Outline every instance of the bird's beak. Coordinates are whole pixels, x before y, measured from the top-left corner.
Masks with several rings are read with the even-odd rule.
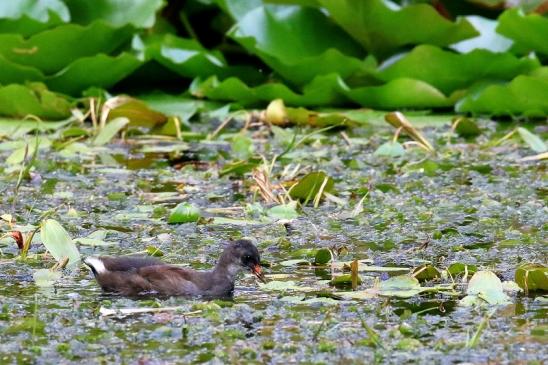
[[[252,273],[263,283],[266,283],[265,277],[261,267],[258,263],[251,268]]]

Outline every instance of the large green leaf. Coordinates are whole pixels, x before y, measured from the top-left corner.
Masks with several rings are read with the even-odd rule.
[[[68,22],[70,18],[68,9],[64,3],[60,0],[43,0],[39,1],[33,0],[19,0],[15,1],[4,1],[0,2],[0,33],[17,33],[26,36],[33,34],[64,22]]]
[[[472,25],[462,18],[455,23],[443,17],[431,6],[427,4],[415,4],[400,8],[396,3],[386,0],[317,0],[321,5],[327,9],[332,19],[344,29],[367,50],[383,58],[403,46],[423,43],[444,46],[472,37],[478,34]]]
[[[545,265],[530,263],[520,265],[516,270],[515,275],[515,280],[519,286],[527,292],[532,291],[548,291],[548,269]]]
[[[99,19],[103,20],[115,26],[120,26],[130,24],[140,28],[149,28],[154,25],[156,18],[156,13],[164,4],[165,0],[95,0],[91,1],[73,0],[64,0],[70,11],[72,19],[75,23],[87,24]]]
[[[33,67],[29,66],[20,65],[16,63],[6,59],[4,56],[0,55],[0,84],[23,83],[29,81],[43,81],[45,77],[41,71]]]
[[[268,5],[256,8],[245,15],[240,20],[228,34],[251,53],[255,54],[278,73],[292,83],[301,85],[310,81],[316,76],[335,72],[344,78],[354,74],[367,71],[367,65],[361,60],[363,54],[358,45],[351,40],[346,34],[330,22],[326,15],[317,9],[307,8],[296,6],[272,6]]]
[[[214,76],[204,81],[198,79],[194,81],[190,88],[191,93],[195,96],[200,97],[206,97],[212,100],[235,101],[242,105],[246,106],[255,105],[261,102],[266,103],[276,99],[283,99],[286,104],[302,106],[337,105],[343,104],[349,100],[344,95],[347,88],[340,78],[337,74],[330,74],[316,77],[312,82],[304,87],[302,94],[297,93],[280,83],[269,83],[252,88],[248,86],[239,79],[232,77],[221,82]]]
[[[500,85],[489,85],[474,92],[469,93],[466,97],[457,103],[456,107],[456,111],[461,112],[469,112],[477,114],[502,115],[513,115],[542,116],[548,115],[548,77],[541,75],[519,75],[509,83]]]
[[[548,18],[539,14],[533,13],[525,15],[519,8],[506,10],[499,18],[499,24],[497,28],[497,32],[514,40],[515,44],[513,48],[517,51],[524,54],[529,52],[534,51],[548,55]]]
[[[138,68],[143,63],[130,53],[122,53],[114,58],[104,54],[98,54],[93,56],[80,58],[69,65],[64,69],[46,81],[47,84],[50,89],[72,95],[78,95],[82,91],[92,86],[103,88],[109,88],[126,77]]]
[[[455,90],[466,88],[475,82],[483,80],[488,81],[510,80],[520,74],[526,73],[540,66],[538,60],[531,58],[524,58],[520,59],[508,53],[495,53],[484,50],[476,50],[466,54],[459,54],[449,51],[445,51],[435,46],[427,45],[420,45],[393,63],[388,59],[386,67],[381,66],[379,77],[387,81],[399,78],[412,78],[426,82],[448,95]]]
[[[444,94],[434,87],[429,84],[422,81],[406,78],[399,78],[380,86],[370,86],[353,89],[347,92],[347,96],[352,100],[366,107],[381,109],[416,108],[427,108],[446,107],[453,104]]]
[[[145,38],[145,50],[147,57],[155,60],[167,68],[185,77],[193,77],[200,76],[205,77],[222,72],[227,66],[226,62],[222,54],[217,51],[209,51],[203,47],[195,39],[184,39],[170,34],[166,34],[162,36]]]
[[[502,305],[510,303],[510,298],[504,293],[502,284],[499,278],[493,273],[489,271],[478,271],[471,277],[467,290],[467,296],[461,300],[461,304],[466,305],[479,304],[486,303],[490,305]]]
[[[69,116],[71,104],[68,100],[48,90],[43,84],[38,83],[34,83],[27,86],[15,84],[8,85],[0,88],[0,115],[8,116],[23,117],[29,115],[33,115],[45,119],[60,120]]]
[[[41,223],[41,239],[46,248],[57,261],[59,261],[65,257],[68,257],[69,261],[69,265],[80,260],[80,253],[66,230],[55,220],[51,219],[47,219]]]
[[[71,24],[62,25],[50,30],[42,32],[25,39],[20,34],[0,34],[0,54],[9,60],[18,64],[35,67],[46,74],[51,74],[61,70],[74,61],[82,57],[93,56],[99,53],[110,53],[129,40],[132,34],[132,27],[114,28],[102,22],[96,22],[87,26]]]

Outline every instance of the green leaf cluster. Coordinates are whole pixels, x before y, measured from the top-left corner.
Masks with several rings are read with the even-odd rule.
[[[286,0],[282,1],[194,0],[173,4],[163,0],[45,0],[38,3],[32,1],[4,2],[0,5],[0,115],[21,117],[31,114],[48,119],[62,119],[68,117],[73,100],[88,94],[90,88],[132,93],[153,89],[175,90],[184,96],[233,103],[238,107],[263,106],[275,99],[282,99],[287,105],[313,107],[338,106],[363,107],[387,110],[406,108],[415,109],[453,109],[460,113],[542,117],[548,115],[548,92],[547,49],[548,18],[534,12],[534,7],[505,9],[492,13],[491,18],[465,15],[480,11],[471,4],[458,8],[443,0],[434,7],[430,1],[400,3],[388,0]]]

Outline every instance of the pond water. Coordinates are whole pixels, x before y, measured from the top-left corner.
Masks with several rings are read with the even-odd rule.
[[[164,261],[204,270],[213,267],[227,240],[252,236],[260,249],[270,287],[260,287],[252,275],[243,275],[237,282],[233,301],[206,301],[183,298],[128,298],[103,294],[84,264],[63,270],[63,276],[52,286],[38,287],[33,280],[34,270],[54,265],[36,234],[27,260],[19,260],[17,247],[11,238],[0,239],[0,364],[100,363],[155,364],[180,363],[478,363],[543,364],[547,359],[547,298],[540,293],[508,291],[509,304],[496,306],[463,306],[460,301],[466,294],[466,279],[443,276],[424,282],[420,286],[451,285],[452,290],[425,292],[413,296],[374,295],[368,290],[403,272],[392,272],[389,267],[401,267],[404,273],[427,263],[443,271],[457,262],[493,272],[503,281],[513,281],[516,268],[524,262],[547,263],[546,162],[519,162],[533,152],[517,138],[494,143],[515,126],[480,121],[483,133],[474,140],[453,137],[447,124],[422,130],[437,149],[435,156],[413,147],[400,157],[383,157],[372,153],[393,135],[388,127],[363,127],[345,131],[330,131],[313,136],[275,161],[270,177],[273,185],[298,179],[309,172],[322,170],[334,179],[334,190],[314,208],[312,201],[300,209],[298,218],[280,221],[265,218],[264,209],[271,207],[262,200],[251,174],[218,176],[237,149],[229,139],[239,130],[229,130],[216,142],[181,143],[139,139],[96,148],[84,143],[74,150],[49,148],[40,149],[30,175],[16,190],[18,176],[7,160],[2,164],[0,212],[13,214],[17,229],[29,233],[45,211],[56,209],[52,216],[75,238],[84,237],[98,230],[106,231],[105,246],[78,245],[81,255],[120,255],[159,250]],[[356,260],[373,269],[360,272],[358,291],[366,294],[357,299],[348,298],[352,288],[329,286],[330,279],[343,273],[338,263]],[[262,153],[269,159],[284,149],[283,142],[263,128],[247,132],[253,142],[254,154]],[[203,219],[197,223],[167,224],[168,211],[183,200],[201,208]],[[305,249],[329,248],[335,253],[332,262],[322,266],[309,265]],[[162,308],[178,306],[178,310],[128,315],[102,315],[105,309]],[[6,159],[13,151],[6,147],[0,152]],[[9,231],[8,223],[2,222],[2,232]],[[362,210],[355,207],[365,195]],[[34,136],[20,137],[33,143]]]

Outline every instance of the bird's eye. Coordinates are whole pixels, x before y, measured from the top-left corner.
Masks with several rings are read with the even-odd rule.
[[[247,261],[251,259],[251,256],[249,255],[245,255],[244,257],[244,261],[245,260]]]

